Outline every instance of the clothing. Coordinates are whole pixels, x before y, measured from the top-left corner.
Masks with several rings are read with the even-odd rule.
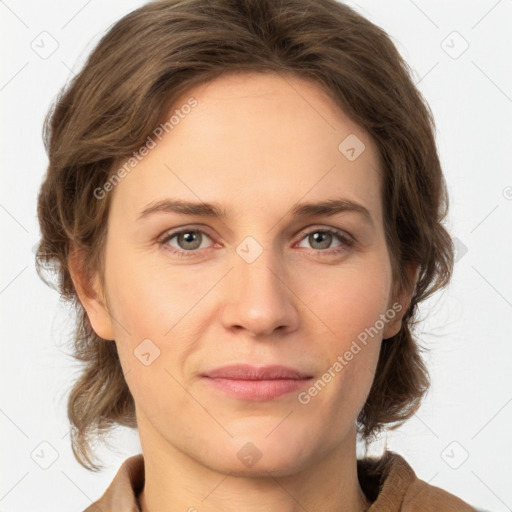
[[[367,512],[478,512],[477,510],[455,496],[440,488],[431,485],[417,478],[413,470],[403,457],[396,453],[388,450],[380,459],[372,458],[366,458],[357,461],[357,468],[360,485],[364,493],[372,503]],[[87,508],[83,512],[140,512],[137,497],[144,485],[144,462],[142,453],[125,459],[111,484],[100,499]]]

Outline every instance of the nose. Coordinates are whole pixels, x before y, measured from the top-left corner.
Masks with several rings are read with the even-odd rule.
[[[225,286],[226,300],[221,314],[223,326],[230,331],[244,330],[250,336],[257,338],[269,338],[277,329],[283,333],[295,330],[299,323],[299,312],[297,308],[297,299],[289,287],[289,273],[282,262],[278,260],[271,250],[265,249],[255,261],[249,263],[234,253],[233,258],[233,268],[226,278]]]

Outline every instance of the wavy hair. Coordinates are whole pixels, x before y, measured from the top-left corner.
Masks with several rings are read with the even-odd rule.
[[[454,255],[452,241],[442,222],[448,210],[448,197],[435,142],[435,126],[431,111],[412,80],[412,73],[387,34],[354,10],[334,0],[162,0],[150,2],[122,18],[108,30],[88,58],[80,72],[64,87],[46,117],[43,132],[49,163],[38,197],[38,215],[42,237],[36,257],[36,268],[41,278],[75,307],[76,321],[73,339],[73,357],[80,362],[82,372],[73,384],[67,401],[73,453],[80,464],[93,471],[103,467],[94,463],[91,442],[104,436],[115,425],[137,428],[134,400],[125,381],[115,344],[96,336],[74,287],[69,270],[69,257],[77,247],[84,255],[80,270],[84,276],[101,275],[111,194],[98,201],[93,192],[111,178],[118,162],[131,156],[164,119],[174,101],[190,88],[230,72],[290,73],[315,82],[356,122],[365,129],[378,147],[382,166],[382,192],[386,241],[390,254],[395,290],[408,286],[404,269],[411,261],[419,266],[418,280],[399,333],[383,342],[373,383],[357,422],[358,431],[367,443],[383,428],[396,428],[415,413],[430,383],[419,345],[412,335],[419,303],[450,282]],[[56,280],[46,279],[46,271],[51,270]]]

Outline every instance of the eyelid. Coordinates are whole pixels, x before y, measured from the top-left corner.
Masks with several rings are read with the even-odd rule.
[[[191,232],[198,232],[205,235],[213,241],[213,237],[207,232],[206,226],[202,225],[198,226],[190,225],[192,226],[187,226],[168,230],[158,236],[156,241],[161,245],[165,246],[169,240],[182,233]],[[176,252],[187,252],[193,254],[197,253],[199,250],[197,249],[193,251],[187,251],[176,249]]]
[[[318,253],[332,254],[338,252],[349,250],[357,241],[352,235],[345,231],[331,226],[326,226],[317,224],[302,229],[297,236],[298,240],[294,243],[299,243],[307,236],[316,232],[326,232],[338,237],[345,249],[339,249],[338,247],[322,250],[309,249],[312,251]],[[208,237],[215,243],[212,236],[208,234],[205,225],[192,225],[169,230],[163,233],[157,240],[160,245],[166,246],[168,241],[176,236],[186,232],[198,232]],[[177,255],[186,256],[184,255],[194,256],[200,253],[201,249],[197,249],[190,251],[174,248],[170,249],[166,248],[165,249]],[[202,251],[209,250],[212,248],[203,248]]]
[[[300,240],[305,236],[317,231],[321,231],[330,233],[340,237],[352,243],[356,243],[356,240],[351,234],[344,230],[332,226],[328,226],[316,224],[315,225],[309,226],[300,231],[298,236]]]

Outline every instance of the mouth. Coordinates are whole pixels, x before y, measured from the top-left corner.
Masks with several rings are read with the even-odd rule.
[[[243,364],[239,364],[221,367],[201,374],[204,381],[215,389],[228,395],[241,400],[266,401],[275,399],[304,387],[314,377],[296,369],[280,365],[258,366]]]

